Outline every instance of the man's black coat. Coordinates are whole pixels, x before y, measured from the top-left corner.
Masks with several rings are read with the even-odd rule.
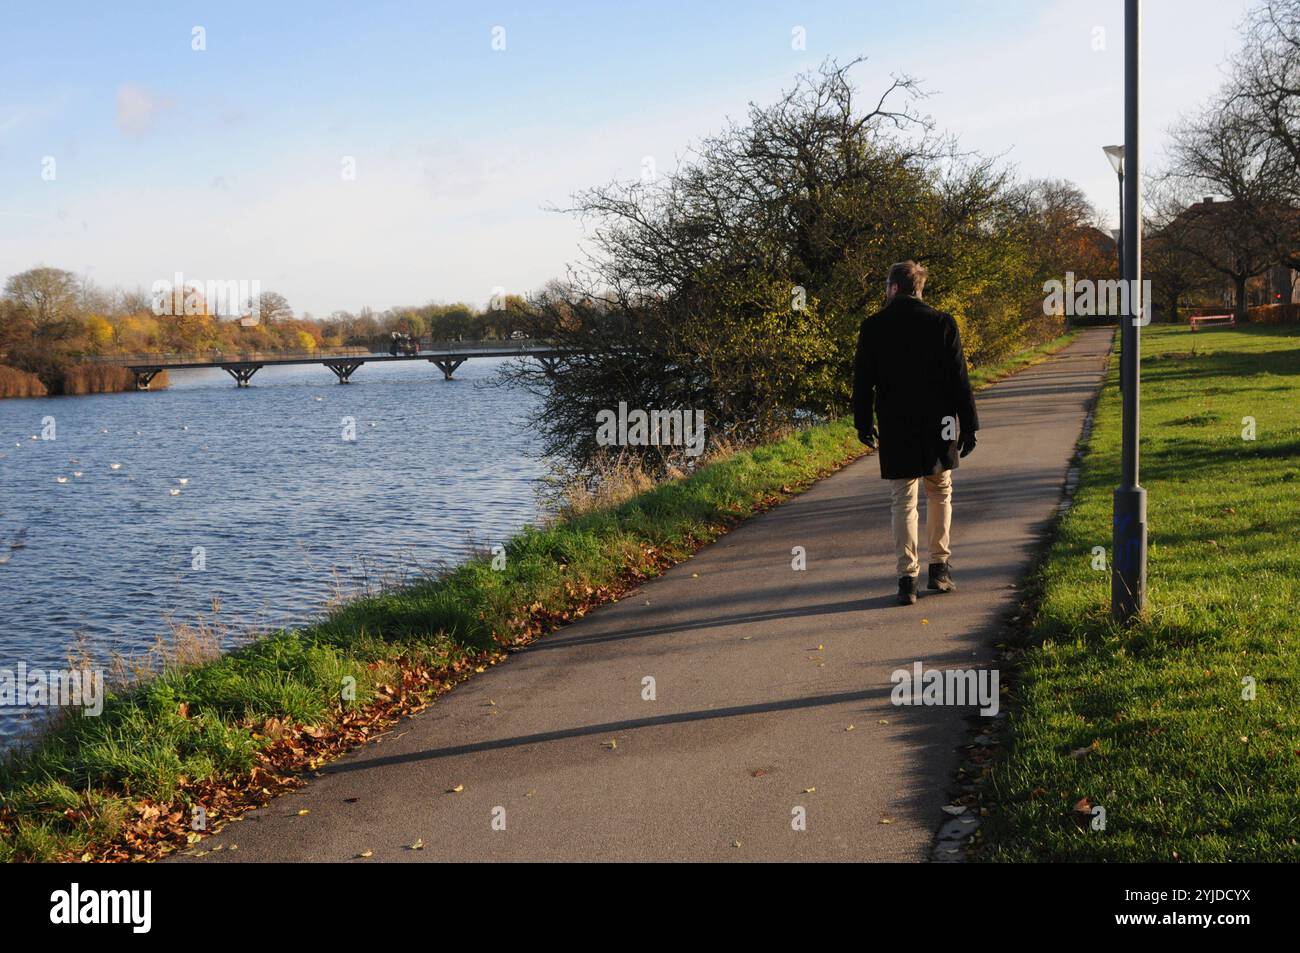
[[[955,418],[961,433],[975,433],[979,425],[957,325],[951,316],[936,310],[914,296],[896,294],[884,309],[862,321],[857,347],[852,404],[858,434],[867,434],[873,428],[873,412],[879,421],[879,455],[882,479],[918,478],[958,467],[957,428],[943,418]]]

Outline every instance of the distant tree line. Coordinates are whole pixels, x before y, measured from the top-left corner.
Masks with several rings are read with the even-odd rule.
[[[69,376],[90,357],[143,353],[236,353],[251,351],[311,351],[328,347],[351,346],[383,351],[394,330],[436,340],[507,338],[520,329],[524,298],[506,295],[482,308],[463,303],[396,307],[377,313],[365,307],[356,315],[341,310],[322,320],[296,315],[286,299],[275,291],[262,292],[258,301],[259,322],[251,326],[213,314],[201,300],[196,313],[184,313],[184,290],[177,291],[172,314],[157,315],[151,295],[141,290],[103,289],[87,278],[62,269],[42,265],[8,277],[0,294],[0,368],[8,368],[0,395],[74,392]],[[21,385],[26,376],[40,381],[38,389]],[[132,386],[130,375],[123,376],[124,386]]]

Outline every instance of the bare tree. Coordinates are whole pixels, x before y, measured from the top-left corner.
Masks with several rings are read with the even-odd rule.
[[[278,321],[293,319],[293,312],[284,296],[274,291],[267,291],[260,294],[258,300],[258,306],[260,319],[267,324],[273,324]]]
[[[1248,320],[1246,282],[1279,262],[1279,249],[1292,212],[1288,199],[1289,175],[1284,147],[1252,121],[1250,105],[1229,94],[1199,115],[1185,120],[1171,132],[1171,163],[1159,183],[1154,207],[1163,225],[1159,233],[1170,249],[1193,257],[1233,282],[1238,320]]]
[[[1279,200],[1290,208],[1277,229],[1279,262],[1300,270],[1300,212],[1294,211],[1300,204],[1300,0],[1264,0],[1249,16],[1244,31],[1244,47],[1236,59],[1230,100],[1259,138],[1273,144],[1280,173]]]

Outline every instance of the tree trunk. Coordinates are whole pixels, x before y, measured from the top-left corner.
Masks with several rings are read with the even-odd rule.
[[[1234,276],[1235,297],[1236,301],[1235,313],[1238,323],[1245,323],[1249,321],[1246,294],[1246,286],[1247,278],[1244,276]]]

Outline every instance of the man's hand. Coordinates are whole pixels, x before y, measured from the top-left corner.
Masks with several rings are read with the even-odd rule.
[[[976,445],[976,432],[972,431],[963,431],[960,436],[958,442],[959,457],[963,458],[967,456],[972,452]]]
[[[878,444],[878,433],[875,427],[872,427],[865,431],[859,429],[858,434],[859,439],[863,444],[872,449],[876,449]]]

